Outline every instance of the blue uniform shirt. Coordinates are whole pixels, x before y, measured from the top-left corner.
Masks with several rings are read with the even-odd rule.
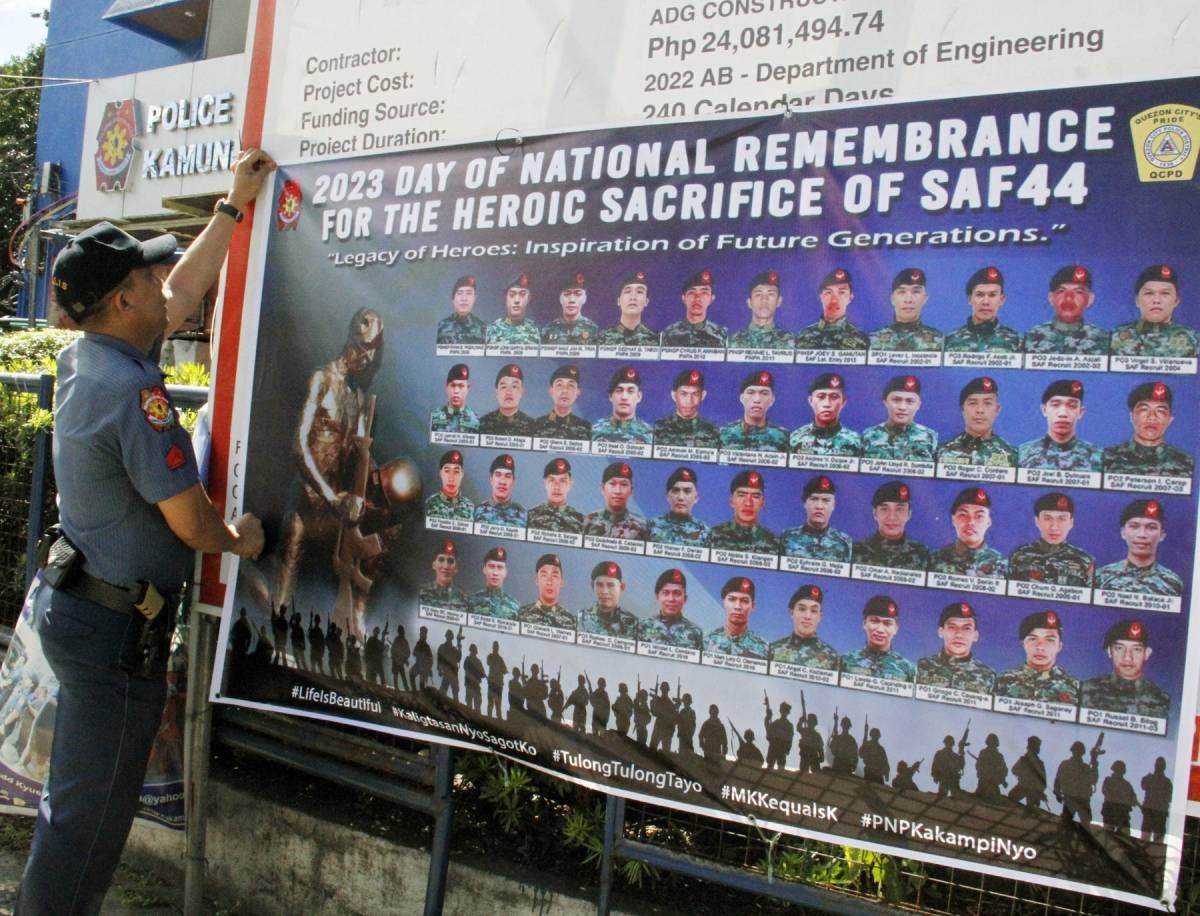
[[[157,364],[130,344],[106,335],[88,332],[59,355],[53,448],[54,470],[59,493],[61,523],[68,537],[86,557],[91,574],[125,588],[145,579],[165,593],[178,591],[192,566],[193,551],[172,533],[156,504],[189,489],[199,481],[192,445],[166,392],[163,373]]]

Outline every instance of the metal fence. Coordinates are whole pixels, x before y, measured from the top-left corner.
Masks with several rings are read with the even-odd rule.
[[[756,896],[752,909],[760,910],[763,895],[814,913],[917,912],[955,916],[1129,916],[1158,912],[1116,901],[889,856],[876,856],[846,847],[765,832],[759,828],[610,797],[606,799],[605,846],[598,877],[598,912],[607,913],[619,861],[638,861],[702,884],[714,882],[732,890],[721,892]],[[53,520],[53,488],[47,437],[24,428],[25,420],[50,407],[49,376],[0,375],[0,627],[13,627],[23,599],[31,545],[41,525]],[[320,767],[321,777],[379,796],[381,772],[395,776],[411,766],[419,744],[345,726],[326,731],[321,750],[341,765]],[[217,725],[217,741],[225,731],[242,750],[310,772],[292,749],[309,747],[311,723],[237,709],[234,721]],[[1187,819],[1177,909],[1182,914],[1200,914],[1200,821]],[[437,804],[397,787],[389,795],[395,803],[434,813],[440,839],[434,846],[433,875],[446,863],[449,818]],[[207,394],[203,389],[171,387],[172,397],[181,404],[200,404]],[[439,787],[444,806],[453,807],[448,784]],[[450,755],[437,748],[443,770]],[[440,887],[430,896],[440,902]]]

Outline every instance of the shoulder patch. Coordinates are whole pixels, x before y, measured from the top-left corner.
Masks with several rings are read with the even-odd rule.
[[[186,463],[186,456],[179,445],[174,445],[166,452],[165,461],[169,470],[177,470],[183,467]]]
[[[146,389],[141,389],[139,395],[140,407],[146,420],[155,430],[164,431],[170,428],[174,424],[175,416],[172,406],[165,390],[160,386]]]

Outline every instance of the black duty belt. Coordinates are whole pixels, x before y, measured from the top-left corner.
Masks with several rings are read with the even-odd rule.
[[[126,615],[141,614],[136,605],[143,599],[145,592],[142,584],[126,588],[114,585],[89,573],[84,569],[78,569],[70,585],[61,589],[67,593],[100,605],[106,608]],[[168,602],[174,601],[175,594],[162,596]]]

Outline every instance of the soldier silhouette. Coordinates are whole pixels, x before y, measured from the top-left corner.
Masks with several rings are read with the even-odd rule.
[[[1074,741],[1070,748],[1070,756],[1059,764],[1053,786],[1055,798],[1063,805],[1060,821],[1061,827],[1065,830],[1069,828],[1077,814],[1081,824],[1086,825],[1092,821],[1091,800],[1098,778],[1098,769],[1094,761],[1089,763],[1084,761],[1085,745],[1080,741]]]
[[[764,761],[762,753],[755,744],[755,736],[752,729],[748,729],[739,737],[735,729],[734,733],[739,742],[736,754],[737,763],[759,768],[763,767]]]
[[[627,736],[634,710],[633,700],[629,695],[629,689],[627,683],[621,682],[618,686],[618,695],[612,705],[612,710],[615,720],[615,731],[623,737]]]
[[[611,710],[611,701],[606,688],[606,680],[602,677],[598,677],[595,688],[591,693],[589,698],[592,709],[592,734],[597,735],[603,734],[607,728]]]
[[[1112,763],[1109,776],[1104,779],[1102,786],[1102,797],[1101,816],[1105,829],[1126,836],[1130,835],[1130,817],[1132,809],[1138,804],[1134,789],[1125,777],[1126,765],[1124,761],[1117,760]]]
[[[709,716],[700,726],[699,741],[704,758],[711,763],[721,763],[725,761],[728,751],[728,737],[726,729],[720,718],[720,712],[718,706],[714,704],[709,706]]]
[[[818,718],[815,713],[809,713],[806,717],[802,716],[798,722],[799,734],[800,774],[819,772],[825,757],[824,742],[818,730]]]
[[[586,685],[587,679],[583,673],[577,676],[577,686],[566,699],[566,706],[572,707],[572,728],[581,734],[586,732],[587,710],[589,703],[590,695]]]
[[[419,638],[413,650],[413,664],[410,669],[409,674],[413,688],[420,691],[431,682],[433,674],[433,651],[428,641],[428,632],[426,626],[421,626],[419,632]]]
[[[993,801],[1001,798],[1001,786],[1007,786],[1008,767],[1005,758],[998,748],[999,742],[998,736],[991,732],[985,740],[985,747],[976,757],[975,769],[977,780],[975,795],[982,800]]]
[[[1160,842],[1164,839],[1167,817],[1172,791],[1172,781],[1165,775],[1166,769],[1165,757],[1156,758],[1153,772],[1145,775],[1140,782],[1144,794],[1141,806],[1143,815],[1141,831],[1143,838],[1147,838],[1152,842]]]
[[[830,769],[834,772],[843,775],[854,775],[859,759],[859,752],[858,743],[851,733],[851,721],[849,717],[842,717],[840,721],[841,731],[830,736],[829,743]]]
[[[678,704],[670,698],[670,684],[664,680],[659,683],[658,693],[649,705],[650,711],[654,718],[654,724],[649,743],[650,750],[660,749],[665,752],[669,752],[676,725]]]
[[[633,713],[636,742],[646,746],[648,739],[648,727],[651,720],[651,713],[647,691],[643,688],[638,688],[633,703],[634,708]]]
[[[464,696],[467,707],[477,714],[481,712],[482,700],[481,684],[485,677],[485,668],[478,654],[478,648],[473,642],[469,647],[468,654],[463,663],[464,681],[465,687]]]
[[[1012,768],[1012,773],[1018,782],[1008,793],[1008,798],[1015,802],[1024,802],[1027,807],[1037,808],[1046,802],[1047,776],[1044,764],[1039,755],[1042,740],[1036,736],[1031,736],[1027,741],[1027,752],[1019,758]]]
[[[860,748],[860,755],[863,765],[863,776],[866,781],[882,785],[886,785],[891,770],[888,756],[880,741],[881,733],[879,728],[871,728],[867,739],[862,744]]]
[[[769,705],[764,718],[764,724],[767,743],[766,764],[767,769],[786,769],[788,755],[790,754],[794,738],[794,728],[789,719],[791,707],[786,701],[779,704],[779,716],[772,720]]]
[[[408,662],[411,655],[411,649],[403,626],[398,626],[396,637],[391,644],[390,652],[393,686],[395,690],[400,690],[403,682],[403,690],[407,691],[411,689],[408,677]]]
[[[955,742],[953,736],[948,735],[943,738],[943,747],[936,752],[932,761],[930,773],[938,787],[937,798],[957,797],[962,795],[960,783],[965,764],[964,755],[955,749]]]
[[[487,674],[487,716],[495,718],[501,718],[504,680],[507,673],[507,664],[500,652],[499,642],[494,640],[490,654],[486,658]]]
[[[695,711],[692,706],[692,697],[690,693],[684,693],[681,698],[681,706],[677,713],[676,726],[676,732],[678,744],[677,752],[682,755],[693,755],[695,751],[693,742],[696,726],[696,718]]]

